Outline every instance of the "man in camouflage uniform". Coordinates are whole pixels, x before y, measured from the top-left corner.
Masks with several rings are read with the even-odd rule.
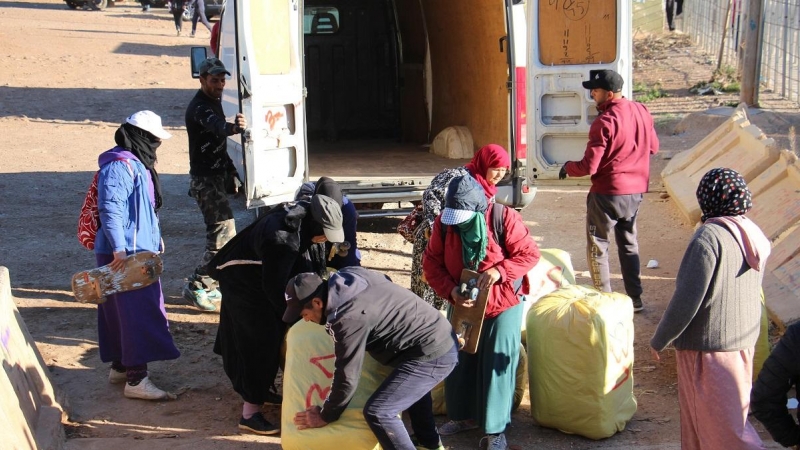
[[[208,275],[207,264],[236,233],[233,213],[227,197],[228,193],[236,194],[242,184],[240,178],[227,151],[227,137],[244,131],[247,125],[243,114],[236,114],[234,123],[227,122],[222,106],[221,99],[227,78],[230,74],[218,58],[207,58],[200,66],[200,88],[186,109],[185,120],[189,143],[190,171],[191,182],[188,195],[195,199],[202,213],[206,227],[206,246],[200,264],[188,279],[183,291],[183,297],[191,304],[203,311],[215,311],[221,298],[216,281]]]

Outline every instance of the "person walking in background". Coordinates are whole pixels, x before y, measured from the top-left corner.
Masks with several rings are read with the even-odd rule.
[[[236,194],[243,183],[227,151],[227,137],[243,132],[247,125],[243,114],[237,113],[233,123],[227,122],[222,106],[221,99],[227,76],[231,75],[218,58],[208,58],[201,63],[199,80],[201,86],[187,107],[185,119],[189,145],[190,177],[189,195],[195,199],[203,216],[206,227],[206,239],[205,250],[199,265],[188,279],[182,293],[185,300],[202,311],[216,311],[216,305],[221,299],[215,280],[208,276],[207,264],[214,256],[236,233],[233,213],[227,197],[228,192]]]
[[[659,142],[654,126],[654,120],[645,106],[622,97],[623,78],[613,70],[592,70],[588,81],[581,83],[588,90],[600,113],[590,125],[589,140],[582,161],[567,161],[560,170],[559,179],[591,175],[591,186],[587,199],[587,260],[591,277],[596,289],[612,293],[608,257],[610,235],[613,230],[618,251],[625,291],[632,300],[635,313],[643,309],[639,254],[636,222],[644,193],[648,191],[650,170],[650,155],[658,153]]]
[[[157,212],[162,205],[162,193],[158,174],[155,169],[156,151],[162,140],[172,137],[162,126],[160,117],[151,111],[140,111],[128,117],[115,133],[116,146],[99,156],[98,194],[99,228],[95,240],[95,256],[98,267],[108,264],[116,271],[122,270],[129,255],[143,251],[164,252]],[[181,355],[173,342],[164,305],[164,299],[160,279],[151,285],[138,289],[107,296],[107,300],[98,306],[98,342],[101,361],[111,364],[108,380],[113,384],[125,383],[124,397],[150,400],[175,399],[175,396],[156,387],[148,375],[148,362],[175,359]]]
[[[303,273],[294,277],[286,286],[286,310],[282,319],[290,324],[302,319],[325,326],[334,341],[335,368],[329,392],[321,407],[315,405],[295,414],[294,422],[299,430],[323,427],[339,419],[356,392],[367,352],[379,363],[392,367],[392,371],[370,397],[363,409],[364,418],[383,449],[421,449],[444,450],[434,419],[431,390],[452,371],[458,361],[456,336],[448,321],[437,311],[428,307],[414,294],[393,282],[384,274],[361,267],[347,267],[334,274],[326,282],[315,273]],[[407,409],[418,444],[414,445],[399,415]]]
[[[682,14],[683,6],[683,0],[665,0],[665,6],[667,22],[668,27],[670,31],[675,31],[674,18],[675,16],[679,16]]]
[[[470,175],[477,180],[482,187],[489,203],[493,203],[497,189],[496,185],[505,177],[509,170],[511,161],[508,152],[502,147],[495,144],[490,144],[481,148],[474,156],[470,162],[464,166],[444,170],[437,175],[423,193],[422,208],[423,219],[415,231],[414,236],[412,259],[411,290],[420,297],[435,308],[441,310],[447,308],[448,300],[437,295],[424,279],[422,267],[422,258],[426,248],[435,218],[439,215],[444,201],[446,188],[451,180],[459,176]]]
[[[282,204],[271,210],[235,236],[221,249],[208,264],[209,275],[217,279],[225,299],[221,308],[214,352],[222,356],[224,370],[234,389],[244,401],[238,428],[262,435],[278,434],[280,430],[260,415],[260,408],[263,403],[281,404],[282,398],[273,386],[279,366],[281,345],[284,341],[285,325],[282,319],[286,308],[285,288],[290,278],[300,273],[313,272],[322,275],[326,269],[326,258],[314,258],[324,252],[324,242],[343,242],[341,204],[324,195],[313,195],[310,200]],[[322,246],[321,251],[313,251],[312,247]]]
[[[797,390],[797,384],[800,379],[800,323],[795,323],[787,328],[784,334],[765,362],[752,389],[750,409],[754,417],[762,423],[775,441],[786,447],[794,447],[800,445],[800,427],[787,409],[787,395],[791,389]]]
[[[140,2],[142,6],[142,12],[150,12],[151,8],[152,0],[140,0]]]
[[[186,1],[184,0],[173,0],[168,3],[168,7],[169,11],[173,16],[175,28],[176,28],[177,36],[181,36],[182,28],[183,15],[187,8]]]
[[[192,29],[190,37],[195,37],[198,20],[200,20],[207,29],[211,32],[212,28],[205,14],[205,9],[204,0],[190,0],[190,4],[194,4],[194,10],[192,18]]]
[[[518,212],[511,208],[503,207],[503,239],[499,241],[498,230],[494,230],[491,212],[480,183],[468,175],[453,179],[448,186],[443,213],[436,218],[423,260],[424,275],[437,294],[453,304],[468,307],[473,306],[473,301],[459,294],[461,272],[465,268],[479,272],[478,285],[479,289],[491,289],[476,354],[459,353],[459,363],[445,382],[445,397],[447,413],[450,420],[439,428],[439,433],[444,436],[479,427],[483,428],[488,450],[506,450],[508,446],[504,433],[506,427],[510,424],[519,358],[520,332],[523,310],[520,296],[529,293],[530,284],[527,275],[540,259],[540,252]]]
[[[743,178],[734,169],[716,168],[706,173],[700,181],[696,195],[702,211],[702,224],[691,238],[677,274],[675,291],[650,342],[653,360],[659,360],[659,354],[672,342],[676,348],[681,428],[681,448],[685,450],[718,449],[762,449],[763,445],[757,433],[747,420],[752,377],[754,347],[759,334],[761,311],[761,284],[771,243],[757,225],[744,215],[752,208],[751,194]]]

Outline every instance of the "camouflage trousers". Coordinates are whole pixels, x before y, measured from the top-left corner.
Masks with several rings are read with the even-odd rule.
[[[217,253],[236,233],[234,217],[225,189],[225,175],[216,176],[191,176],[190,185],[188,195],[195,199],[201,211],[206,227],[206,242],[205,249],[199,265],[190,279],[198,288],[211,289],[218,287],[216,281],[207,275],[207,264]]]

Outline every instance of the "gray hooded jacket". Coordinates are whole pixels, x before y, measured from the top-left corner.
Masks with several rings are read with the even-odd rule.
[[[408,360],[431,360],[446,354],[456,343],[454,332],[446,318],[438,311],[407,289],[393,283],[386,275],[361,267],[346,267],[330,277],[329,284],[328,301],[326,309],[327,319],[326,329],[334,339],[336,360],[331,391],[322,408],[321,416],[327,423],[337,420],[354,395],[361,373],[365,351],[382,364],[395,367]]]

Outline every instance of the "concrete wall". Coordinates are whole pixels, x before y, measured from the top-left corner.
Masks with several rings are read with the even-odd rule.
[[[65,442],[65,435],[61,422],[63,410],[58,402],[45,365],[12,298],[8,268],[0,266],[0,344],[3,370],[0,376],[0,447],[12,449],[63,449]]]

